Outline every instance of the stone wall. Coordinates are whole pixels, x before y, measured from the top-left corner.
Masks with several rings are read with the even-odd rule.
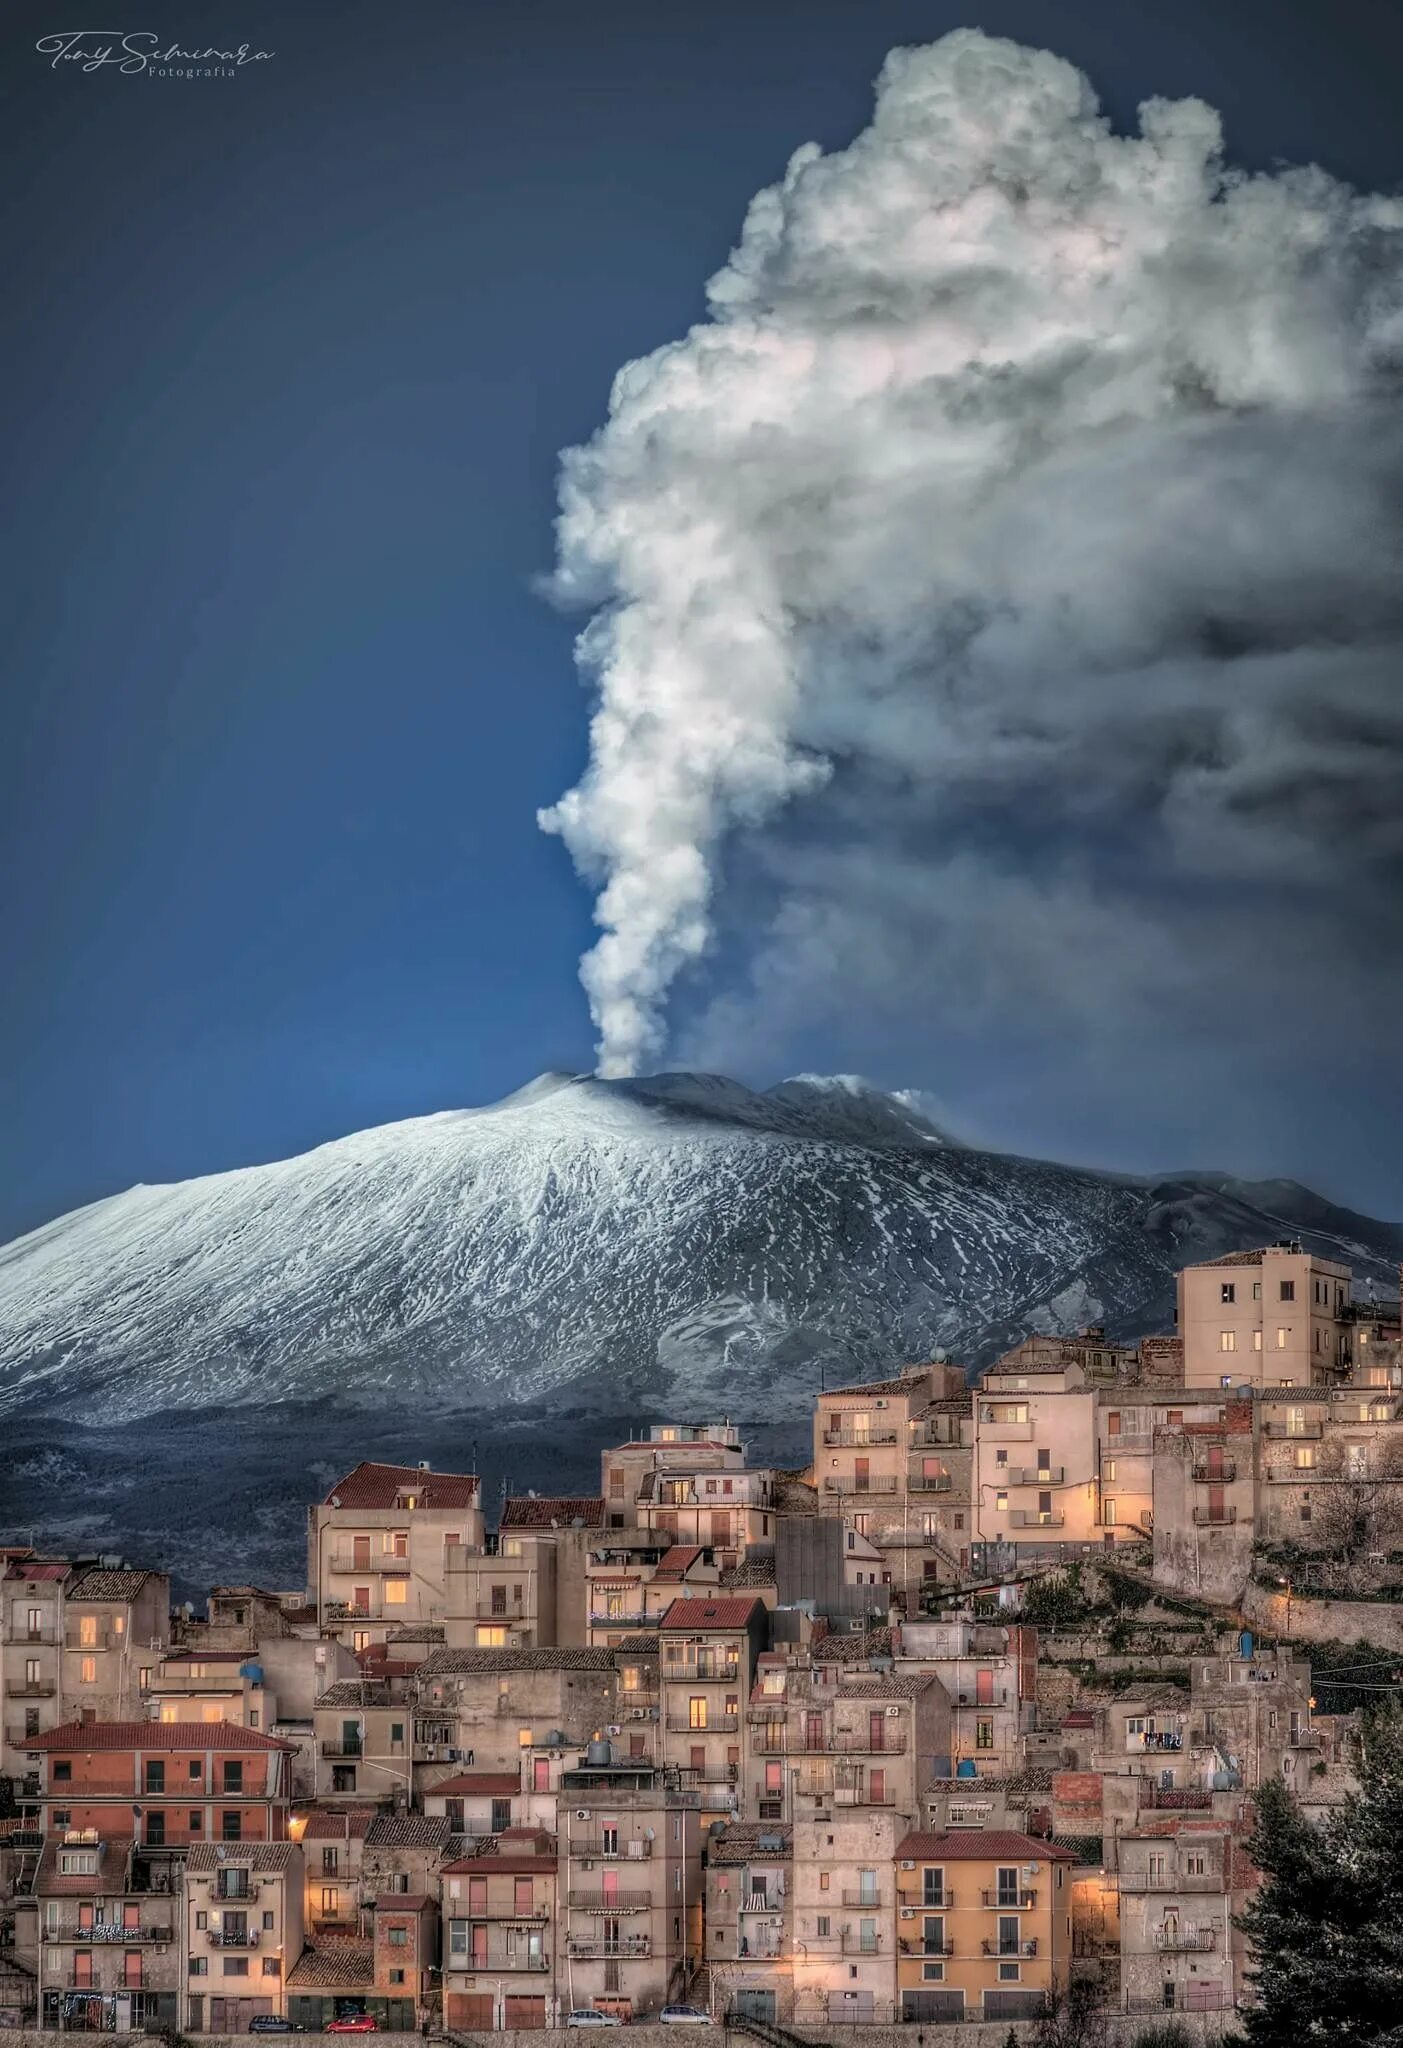
[[[925,2048],[1005,2048],[1011,2031],[1020,2048],[1031,2048],[1036,2022],[972,2021],[947,2025],[853,2026],[794,2030],[804,2039],[822,2048],[916,2048],[918,2036],[924,2036]],[[578,2048],[582,2037],[588,2042],[604,2032],[560,2029],[518,2032],[460,2033],[432,2038],[440,2048]],[[1092,2038],[1097,2048],[1132,2048],[1137,2035],[1167,2015],[1156,2013],[1136,2017],[1108,2014]],[[698,2033],[673,2026],[639,2025],[627,2029],[627,2048],[698,2048]],[[1172,2015],[1203,2048],[1219,2048],[1225,2035],[1235,2032],[1232,2014],[1180,2012]],[[0,2034],[6,2048],[73,2048],[75,2033],[15,2029]],[[220,2048],[267,2048],[270,2041],[299,2039],[295,2036],[200,2035],[197,2040],[218,2043]],[[750,2035],[718,2027],[707,2034],[721,2048],[759,2048]],[[107,2048],[155,2048],[156,2035],[99,2035]],[[408,2043],[416,2036],[389,2034],[383,2039]]]
[[[1270,1634],[1305,1642],[1334,1640],[1367,1642],[1388,1650],[1403,1650],[1403,1606],[1388,1603],[1305,1598],[1269,1588],[1251,1581],[1240,1599],[1242,1610],[1251,1624]]]

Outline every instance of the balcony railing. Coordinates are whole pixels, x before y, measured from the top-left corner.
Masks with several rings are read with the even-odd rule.
[[[1000,1442],[1032,1442],[1034,1424],[1030,1420],[999,1419],[991,1409],[981,1406],[978,1411],[980,1434]]]
[[[1163,1928],[1154,1931],[1154,1947],[1161,1952],[1206,1952],[1215,1949],[1217,1945],[1216,1931],[1209,1928],[1190,1928],[1180,1929]]]
[[[1183,1750],[1183,1734],[1181,1730],[1153,1730],[1127,1736],[1127,1751],[1132,1754],[1155,1753],[1177,1753]]]
[[[913,1493],[942,1493],[950,1491],[953,1485],[953,1478],[949,1473],[933,1474],[921,1474],[910,1476],[908,1483],[908,1490]]]
[[[1118,1883],[1120,1892],[1178,1893],[1183,1892],[1221,1892],[1224,1886],[1221,1873],[1211,1872],[1184,1874],[1128,1870],[1122,1868],[1119,1874]]]
[[[894,1428],[875,1428],[868,1430],[841,1429],[823,1431],[823,1444],[830,1447],[862,1447],[895,1444],[899,1441],[899,1431]]]
[[[125,1637],[114,1637],[114,1631],[107,1625],[90,1628],[85,1632],[80,1625],[71,1625],[65,1629],[64,1646],[71,1650],[94,1652],[111,1649],[114,1645],[114,1641],[123,1642]]]
[[[644,1609],[639,1608],[625,1612],[614,1612],[591,1609],[589,1616],[590,1625],[597,1627],[637,1627],[649,1619]]]
[[[1040,1467],[1019,1467],[1009,1469],[1005,1476],[1007,1484],[1014,1486],[1058,1486],[1064,1483],[1066,1469],[1061,1465]]]
[[[1192,1522],[1198,1526],[1227,1526],[1235,1523],[1237,1515],[1236,1506],[1223,1505],[1215,1507],[1195,1505],[1192,1510]]]
[[[889,1788],[877,1792],[868,1786],[835,1787],[827,1796],[835,1806],[889,1806],[895,1804],[895,1791]],[[808,1795],[822,1798],[826,1795]]]
[[[207,1938],[212,1945],[225,1948],[244,1949],[258,1947],[260,1939],[260,1930],[251,1928],[241,1929],[220,1928],[207,1930]]]
[[[323,1758],[353,1761],[364,1758],[369,1752],[364,1742],[325,1741],[320,1744],[320,1753]]]
[[[242,1887],[226,1889],[218,1886],[211,1894],[212,1900],[217,1906],[236,1905],[256,1901],[260,1894],[260,1884],[256,1881],[251,1881]]]
[[[876,1956],[884,1953],[884,1937],[879,1933],[863,1934],[856,1930],[844,1929],[841,1937],[840,1948],[844,1955]]]
[[[898,1479],[893,1475],[870,1475],[865,1479],[855,1475],[835,1475],[825,1477],[823,1484],[824,1492],[838,1494],[895,1494],[899,1489]]]
[[[1196,1463],[1193,1468],[1193,1479],[1195,1484],[1229,1484],[1235,1482],[1237,1475],[1237,1466],[1235,1460],[1223,1460],[1216,1466],[1206,1463]]]
[[[875,1911],[881,1909],[882,1899],[880,1892],[866,1892],[859,1890],[844,1890],[841,1895],[842,1903],[845,1907]]]
[[[753,1891],[743,1897],[738,1907],[739,1913],[773,1914],[782,1911],[785,1897],[785,1888],[781,1886],[775,1893]]]
[[[50,1682],[26,1682],[9,1689],[9,1697],[16,1699],[49,1699],[55,1697],[56,1685]]]
[[[453,1954],[445,1968],[451,1972],[490,1972],[494,1975],[545,1973],[550,1967],[550,1957],[521,1950],[510,1952],[490,1946],[486,1954],[471,1955]]]
[[[741,1674],[738,1661],[713,1662],[684,1659],[664,1659],[659,1672],[660,1681],[685,1680],[706,1683],[737,1683]]]
[[[1065,1516],[1061,1512],[1013,1509],[1009,1516],[1011,1526],[1015,1528],[1061,1528],[1065,1522]]]
[[[171,1925],[145,1925],[133,1927],[105,1921],[84,1926],[74,1920],[56,1924],[45,1924],[40,1931],[45,1943],[116,1944],[127,1946],[168,1944],[175,1939],[175,1931]]]
[[[953,1689],[950,1694],[951,1705],[961,1708],[975,1708],[990,1709],[1009,1705],[1009,1693],[1007,1688],[998,1688],[986,1696],[981,1696],[977,1687]]]
[[[953,1910],[956,1903],[956,1893],[947,1889],[936,1895],[925,1894],[912,1898],[903,1893],[901,1903],[908,1906],[915,1906],[919,1911],[939,1913]]]
[[[1009,1911],[1032,1909],[1037,1904],[1037,1889],[1021,1889],[1014,1891],[999,1889],[986,1889],[981,1892],[981,1902],[985,1908]]]
[[[352,1553],[340,1551],[333,1554],[329,1564],[329,1569],[339,1574],[350,1574],[359,1572],[402,1576],[410,1574],[410,1561],[407,1556],[398,1556],[388,1553],[373,1553],[369,1559],[356,1559]]]
[[[737,1731],[740,1725],[739,1713],[709,1715],[706,1721],[699,1723],[693,1722],[686,1715],[671,1714],[667,1717],[666,1726],[669,1732],[687,1733],[700,1737],[712,1733],[729,1733]]]
[[[654,1841],[644,1838],[622,1839],[612,1847],[605,1847],[601,1841],[585,1838],[574,1837],[571,1841],[571,1855],[577,1860],[592,1860],[625,1862],[647,1860],[653,1856]]]
[[[996,1937],[984,1939],[981,1943],[982,1952],[986,1955],[1000,1957],[1035,1957],[1038,1952],[1038,1942],[1036,1936],[1008,1943]]]
[[[1322,1420],[1308,1420],[1296,1423],[1268,1420],[1265,1425],[1265,1433],[1269,1438],[1296,1441],[1322,1440],[1324,1427]]]
[[[651,1938],[645,1935],[619,1937],[613,1940],[595,1939],[570,1939],[567,1943],[567,1952],[573,1958],[579,1960],[646,1959],[651,1955]]]
[[[953,1943],[929,1941],[918,1937],[903,1937],[899,1938],[899,1949],[902,1954],[925,1957],[952,1957],[955,1951]]]
[[[653,1903],[651,1894],[645,1890],[625,1890],[613,1891],[589,1888],[571,1888],[566,1896],[569,1909],[606,1915],[647,1911]]]

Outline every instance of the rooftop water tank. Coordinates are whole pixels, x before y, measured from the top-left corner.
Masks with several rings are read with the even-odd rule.
[[[586,1751],[586,1764],[592,1768],[603,1768],[612,1764],[612,1745],[610,1741],[596,1737],[588,1743]]]
[[[1243,1630],[1239,1637],[1239,1653],[1242,1659],[1250,1661],[1254,1652],[1254,1638],[1251,1630]]]
[[[257,1662],[247,1662],[239,1667],[239,1676],[253,1684],[262,1686],[264,1677],[263,1668]]]
[[[974,1779],[977,1775],[976,1766],[974,1760],[969,1758],[963,1758],[958,1761],[955,1776],[960,1779]]]

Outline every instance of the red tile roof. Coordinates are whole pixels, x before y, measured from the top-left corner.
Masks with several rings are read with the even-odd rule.
[[[375,1897],[374,1906],[377,1913],[400,1912],[419,1912],[431,1905],[437,1905],[437,1900],[428,1894],[385,1894]]]
[[[953,1831],[910,1833],[899,1843],[895,1852],[897,1859],[928,1863],[959,1861],[991,1862],[1001,1859],[1025,1862],[1057,1860],[1071,1864],[1077,1860],[1071,1852],[1045,1840],[1040,1840],[1018,1832],[1003,1830],[962,1829]],[[971,1779],[967,1782],[974,1787],[979,1781]]]
[[[32,1561],[13,1564],[5,1574],[7,1579],[33,1582],[42,1581],[60,1581],[67,1577],[71,1568],[67,1561]]]
[[[520,1779],[516,1774],[485,1772],[462,1773],[423,1788],[424,1797],[444,1795],[505,1797],[518,1795],[521,1791]]]
[[[713,1599],[699,1598],[682,1598],[673,1601],[660,1621],[660,1629],[698,1631],[711,1629],[728,1630],[745,1628],[756,1611],[764,1612],[764,1603],[755,1597],[728,1596]]]
[[[89,1751],[103,1749],[170,1750],[215,1750],[242,1749],[293,1753],[295,1745],[233,1723],[168,1723],[146,1720],[118,1722],[72,1722],[24,1740],[27,1751]]]
[[[324,1504],[353,1509],[393,1509],[400,1491],[412,1491],[425,1509],[471,1508],[477,1505],[479,1483],[476,1475],[425,1472],[415,1467],[406,1467],[363,1461],[327,1492]]]
[[[542,1852],[528,1855],[506,1856],[490,1854],[476,1855],[441,1865],[441,1875],[475,1874],[524,1876],[554,1872],[558,1866],[558,1858]]]
[[[520,1529],[568,1527],[577,1520],[590,1527],[603,1527],[605,1503],[602,1497],[561,1497],[513,1496],[504,1501],[499,1524],[501,1529]]]
[[[371,1822],[376,1816],[375,1808],[340,1810],[316,1809],[307,1814],[303,1835],[303,1840],[348,1840],[363,1838]]]
[[[681,1580],[692,1564],[703,1554],[700,1546],[672,1545],[657,1564],[654,1574],[654,1581]]]

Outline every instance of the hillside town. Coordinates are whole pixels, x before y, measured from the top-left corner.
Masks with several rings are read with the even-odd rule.
[[[202,1614],[173,1608],[166,1574],[119,1558],[0,1552],[0,2025],[75,2030],[486,2032],[659,2019],[666,2009],[776,2029],[1034,2019],[1080,1986],[1109,2014],[1231,2015],[1252,1996],[1241,1916],[1259,1880],[1246,1848],[1259,1788],[1283,1782],[1313,1819],[1337,1810],[1355,1782],[1360,1712],[1403,1668],[1403,1388],[1398,1303],[1363,1298],[1347,1264],[1286,1241],[1184,1269],[1174,1336],[1030,1335],[970,1383],[957,1362],[875,1363],[871,1379],[817,1394],[806,1469],[758,1468],[731,1421],[666,1418],[602,1454],[597,1495],[504,1497],[491,1528],[477,1475],[362,1462],[307,1507],[305,1585],[216,1585]]]

